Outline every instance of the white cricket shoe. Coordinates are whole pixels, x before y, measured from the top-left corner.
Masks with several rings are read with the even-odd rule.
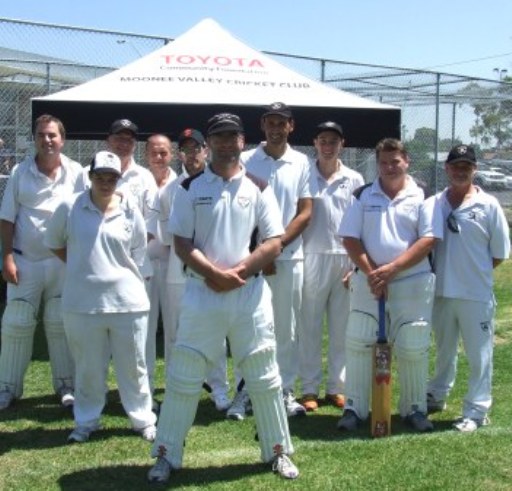
[[[236,393],[231,405],[226,414],[227,419],[230,419],[240,421],[245,419],[246,415],[252,411],[252,407],[249,396],[246,390],[242,389]]]
[[[305,407],[298,403],[292,390],[288,389],[283,391],[283,398],[284,404],[286,411],[288,417],[301,416],[306,416],[306,411]]]
[[[299,475],[298,469],[287,455],[282,454],[276,456],[272,462],[272,471],[278,474],[282,477],[286,479],[296,479]]]
[[[15,399],[14,394],[7,390],[2,390],[4,391],[0,391],[0,410],[4,410],[8,408],[12,403]]]
[[[147,477],[149,482],[165,483],[169,480],[172,469],[171,464],[163,457],[158,457],[155,464],[148,472]]]
[[[475,431],[482,426],[486,426],[490,424],[490,421],[488,417],[485,417],[481,419],[474,419],[465,417],[461,418],[454,423],[454,428],[461,432],[468,433]]]
[[[225,411],[229,409],[232,403],[231,399],[229,397],[226,393],[222,393],[214,394],[212,393],[210,397],[214,403],[217,410],[221,412]]]
[[[140,429],[136,429],[135,431],[141,435],[142,439],[143,439],[149,442],[153,442],[155,439],[157,430],[155,425],[150,425]]]
[[[75,399],[74,396],[74,392],[72,388],[67,386],[63,386],[63,387],[59,389],[57,394],[60,399],[60,401],[61,405],[65,408],[69,408],[73,407]]]

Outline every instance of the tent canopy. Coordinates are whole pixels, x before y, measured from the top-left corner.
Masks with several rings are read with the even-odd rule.
[[[308,78],[280,64],[264,54],[245,45],[210,19],[205,19],[171,43],[115,71],[72,88],[32,100],[33,119],[44,113],[51,113],[63,120],[69,139],[104,139],[112,120],[128,117],[139,126],[141,138],[160,131],[175,137],[184,127],[193,127],[204,130],[207,121],[213,114],[226,111],[238,114],[244,122],[247,142],[256,143],[262,139],[260,120],[263,106],[280,101],[292,107],[295,121],[295,130],[291,137],[293,144],[310,146],[315,126],[322,121],[333,120],[343,125],[349,147],[373,147],[381,137],[398,137],[400,133],[400,109],[379,103],[342,91]]]

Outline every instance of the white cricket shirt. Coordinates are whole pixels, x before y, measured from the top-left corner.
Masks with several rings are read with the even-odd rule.
[[[79,179],[82,173],[82,166],[78,163],[61,154],[61,165],[57,171],[56,179],[52,180],[38,170],[34,157],[28,157],[13,169],[6,186],[0,211],[0,218],[15,224],[13,243],[13,247],[29,260],[37,261],[54,256],[43,243],[43,238],[46,228],[46,223],[62,200],[70,198],[79,188]]]
[[[190,176],[184,169],[181,175],[164,189],[160,196],[159,215],[159,225],[158,229],[161,236],[162,243],[170,247],[167,276],[166,281],[171,284],[184,284],[186,281],[186,276],[184,270],[184,264],[176,254],[173,242],[173,236],[169,230],[169,222],[173,204],[176,193],[182,182]]]
[[[86,190],[60,205],[49,222],[44,241],[47,248],[55,249],[67,247],[67,258],[65,280],[62,297],[62,308],[64,312],[87,313],[137,312],[149,310],[149,303],[142,275],[139,271],[143,264],[146,253],[146,229],[143,218],[136,204],[128,197],[123,197],[118,209],[106,217],[90,200],[90,191]]]
[[[279,209],[271,188],[267,185],[262,191],[246,174],[246,169],[242,166],[240,171],[228,181],[215,174],[207,167],[204,172],[184,181],[178,189],[173,203],[169,226],[170,233],[193,240],[194,245],[205,254],[210,261],[220,268],[229,268],[235,266],[251,254],[249,248],[252,234],[257,226],[259,236],[262,240],[279,236],[284,232],[280,219]]]
[[[264,150],[265,142],[261,142],[257,148],[242,153],[241,160],[246,167],[248,172],[265,181],[273,189],[281,212],[282,224],[285,229],[296,215],[298,200],[302,198],[311,198],[316,192],[316,186],[311,178],[309,160],[306,155],[293,149],[288,145],[284,154],[280,159],[276,160],[267,154]],[[277,260],[296,259],[303,259],[302,234],[293,241],[287,245]]]
[[[477,188],[478,192],[452,212],[460,232],[456,233],[448,229],[446,219],[452,210],[451,206],[446,197],[447,189],[430,198],[436,201],[443,214],[444,232],[444,240],[436,244],[434,256],[434,261],[436,276],[436,295],[446,297],[487,302],[493,298],[493,273],[492,258],[505,259],[509,257],[510,251],[509,229],[507,221],[499,202],[492,196]]]
[[[430,202],[425,202],[423,192],[408,175],[405,188],[392,200],[383,192],[378,179],[362,191],[359,199],[353,196],[351,205],[347,209],[340,226],[339,235],[343,237],[351,237],[361,240],[366,251],[377,265],[383,265],[391,262],[405,251],[421,237],[434,237],[442,240],[443,234],[442,216],[439,209]],[[430,271],[428,256],[396,277],[399,278]]]
[[[314,197],[311,221],[303,233],[303,245],[305,253],[340,254],[347,254],[338,233],[341,220],[351,202],[352,192],[364,184],[363,177],[357,172],[340,164],[340,168],[328,183],[317,168],[317,161],[311,160],[311,176],[316,182],[317,192]]]

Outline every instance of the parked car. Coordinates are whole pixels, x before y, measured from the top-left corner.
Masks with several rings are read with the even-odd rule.
[[[505,176],[505,187],[508,189],[512,189],[512,170],[507,168],[501,167],[490,167],[490,170],[500,173],[503,173]]]
[[[495,170],[486,164],[479,161],[477,165],[477,170],[475,174],[474,180],[475,184],[476,184],[487,190],[501,190],[506,189],[507,185],[506,177],[504,173],[499,171]]]

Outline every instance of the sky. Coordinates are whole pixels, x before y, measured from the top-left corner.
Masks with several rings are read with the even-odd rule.
[[[431,0],[421,2],[417,0],[325,0],[321,2],[302,0],[180,0],[147,0],[143,2],[112,0],[88,0],[81,2],[62,0],[43,2],[39,0],[18,0],[9,2],[3,0],[0,17],[7,18],[176,38],[204,18],[212,18],[234,35],[255,49],[335,60],[408,68],[423,69],[497,80],[500,75],[493,69],[506,70],[512,77],[512,0]]]

